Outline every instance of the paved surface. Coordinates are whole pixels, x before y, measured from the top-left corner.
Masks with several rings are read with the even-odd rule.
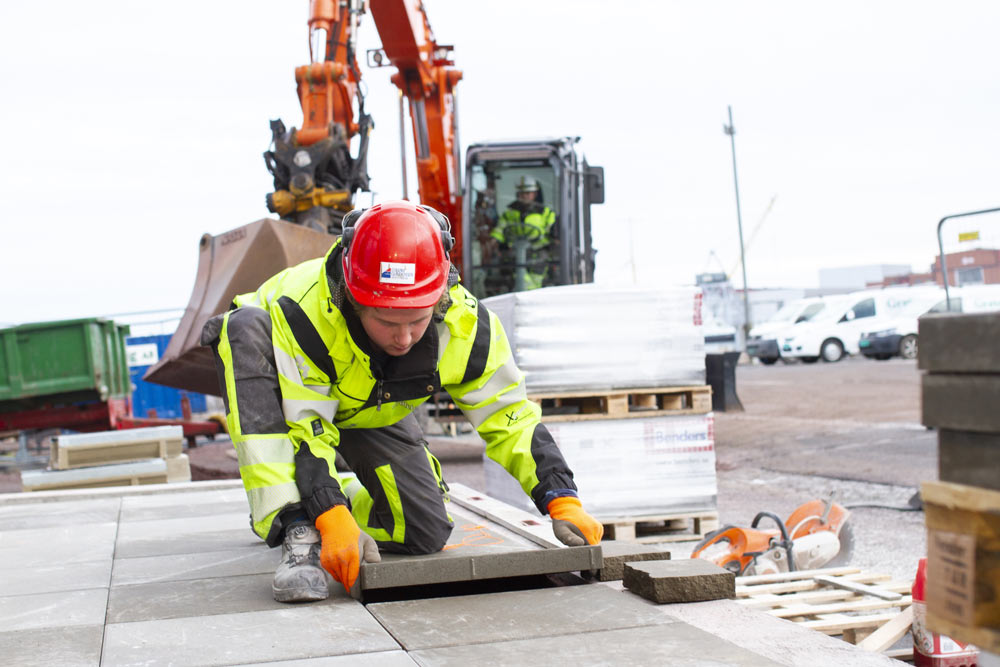
[[[279,604],[271,598],[270,581],[280,551],[266,548],[250,533],[244,492],[236,481],[0,496],[0,575],[5,583],[0,599],[0,652],[6,665],[211,665],[274,664],[303,665],[549,665],[560,661],[583,664],[794,665],[780,644],[762,644],[759,636],[777,621],[761,613],[732,609],[732,602],[699,610],[678,610],[682,605],[655,605],[621,589],[620,583],[592,583],[451,597],[389,601],[362,605],[335,586],[328,601],[304,605]],[[808,649],[812,664],[893,664],[882,656],[865,654],[841,641],[780,621],[782,640]],[[740,617],[740,629],[715,627],[710,617],[727,618]],[[678,619],[675,610],[691,614],[693,623]]]

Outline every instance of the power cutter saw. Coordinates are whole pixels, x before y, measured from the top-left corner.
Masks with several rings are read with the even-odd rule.
[[[696,547],[691,557],[705,559],[734,572],[737,576],[786,572],[832,566],[848,562],[853,546],[853,532],[848,520],[850,513],[847,509],[831,500],[812,500],[800,506],[783,523],[775,513],[763,511],[758,513],[749,528],[727,525],[708,534]],[[773,521],[777,528],[769,529],[757,528],[765,518]]]

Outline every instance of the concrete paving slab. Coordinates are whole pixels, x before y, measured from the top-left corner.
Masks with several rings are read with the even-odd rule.
[[[108,593],[107,588],[76,591],[0,597],[0,627],[8,631],[44,628],[57,628],[69,626],[100,625],[104,623]]]
[[[422,665],[429,667],[463,667],[473,664],[488,664],[492,667],[518,667],[531,666],[550,667],[554,664],[610,665],[670,665],[674,667],[704,667],[708,665],[722,665],[744,667],[774,667],[778,663],[746,650],[687,624],[677,623],[509,641],[413,651],[411,655]]]
[[[359,602],[348,599],[340,599],[324,605],[289,606],[276,610],[127,623],[107,624],[103,649],[102,667],[173,665],[197,666],[204,665],[231,665],[399,650],[399,646]]]
[[[281,549],[270,549],[261,542],[258,546],[246,547],[234,547],[227,550],[134,558],[116,558],[112,581],[113,586],[162,582],[269,573],[273,574],[280,560]]]
[[[0,504],[0,533],[5,531],[59,526],[117,522],[121,505],[120,498],[99,500],[87,500],[74,504],[71,508],[65,505],[54,503],[4,505]]]
[[[300,660],[262,663],[268,667],[356,667],[411,667],[418,664],[414,661],[403,651],[368,653]]]
[[[705,560],[695,559],[684,559],[675,561],[658,561],[625,563],[623,581],[626,588],[647,599],[659,603],[668,603],[691,602],[731,598],[735,598],[735,574]]]
[[[598,577],[600,581],[620,580],[623,576],[625,563],[655,560],[668,560],[672,557],[670,552],[653,546],[613,540],[602,542],[601,546],[603,563]]]
[[[1000,375],[944,374],[929,373],[922,376],[922,423],[927,426],[963,431],[1000,433],[1000,411],[995,409],[1000,402]]]
[[[939,465],[939,480],[950,482],[1000,490],[1000,433],[980,433],[940,429],[939,434],[938,461]]]
[[[476,643],[487,643],[532,638],[551,638],[561,632],[590,632],[647,625],[660,625],[672,622],[670,618],[642,600],[601,585],[583,585],[545,589],[370,604],[367,608],[408,651]]]
[[[54,562],[66,564],[110,560],[114,553],[115,538],[118,528],[117,523],[102,523],[98,524],[66,525],[44,528],[0,531],[0,568],[29,567],[46,566]]]
[[[247,514],[232,513],[216,516],[192,517],[142,521],[122,522],[116,545],[116,556],[125,558],[162,555],[193,553],[239,547],[245,547],[264,544],[251,531]]]
[[[6,596],[25,595],[110,587],[113,560],[110,557],[98,561],[66,564],[60,561],[53,561],[47,564],[38,564],[27,568],[22,566],[10,567],[8,563],[0,569],[0,581],[4,582],[0,594]]]
[[[0,652],[3,656],[4,664],[21,667],[94,667],[100,663],[101,651],[104,629],[103,624],[93,625],[0,632]]]
[[[276,602],[273,598],[271,587],[273,573],[180,581],[170,581],[131,585],[114,586],[111,590],[108,603],[107,619],[108,623],[119,623],[267,610],[288,608],[287,604]],[[340,585],[331,588],[332,598],[348,598],[346,593]]]
[[[136,507],[123,502],[121,521],[129,522],[192,517],[203,517],[234,514],[248,517],[250,513],[249,506],[245,497],[227,501],[216,500],[209,503],[187,503],[141,507]]]
[[[918,331],[919,341],[918,368],[933,372],[949,372],[1000,373],[1000,351],[995,343],[1000,337],[1000,313],[990,313],[963,314],[947,313],[928,315],[920,318]]]

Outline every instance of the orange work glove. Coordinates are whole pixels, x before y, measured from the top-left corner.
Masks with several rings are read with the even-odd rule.
[[[376,544],[372,537],[360,530],[355,520],[346,506],[338,505],[320,515],[316,520],[315,524],[321,536],[320,564],[353,596],[357,598],[360,588],[358,577],[361,562],[380,562],[381,558]]]
[[[582,509],[582,504],[578,498],[570,496],[557,497],[548,503],[547,508],[553,524],[553,531],[558,540],[569,546],[582,546],[588,543],[594,545],[599,544],[603,535],[603,525]]]

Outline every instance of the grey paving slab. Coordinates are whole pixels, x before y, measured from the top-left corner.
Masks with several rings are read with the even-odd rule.
[[[231,513],[223,515],[126,522],[122,522],[116,546],[116,556],[124,558],[192,553],[258,545],[263,543],[250,530],[248,515]]]
[[[3,657],[3,664],[21,667],[96,667],[100,662],[101,651],[104,629],[103,624],[93,625],[0,632],[0,653]]]
[[[300,660],[262,663],[267,666],[310,667],[352,667],[356,666],[363,667],[369,666],[376,667],[411,667],[418,664],[414,661],[403,651],[392,651],[390,652],[379,652]]]
[[[0,569],[0,579],[3,583],[0,595],[8,596],[37,594],[52,592],[80,590],[96,588],[106,588],[110,586],[112,566],[113,561],[110,557],[97,561],[78,563],[66,563],[59,561],[52,561],[46,564],[35,564],[30,567],[16,566],[11,568],[8,563]]]
[[[473,642],[484,643],[517,639],[550,637],[561,631],[584,632],[669,623],[671,619],[643,600],[602,585],[595,584],[544,589],[371,604],[366,607],[407,650],[463,645]]]
[[[226,550],[134,558],[117,558],[111,581],[113,586],[136,584],[267,573],[273,574],[280,560],[281,550],[269,548],[262,543],[252,547],[235,547]]]
[[[940,429],[939,434],[938,459],[940,480],[950,482],[1000,490],[1000,434],[992,433],[980,433]]]
[[[705,560],[695,559],[683,559],[675,561],[657,561],[625,563],[623,581],[626,588],[643,597],[657,603],[695,602],[700,601],[735,598],[735,574]]]
[[[104,623],[108,593],[107,588],[76,591],[0,597],[0,628],[7,630],[18,630],[88,625],[99,625]]]
[[[618,541],[604,541],[601,545],[603,563],[598,577],[600,581],[609,581],[622,579],[624,572],[624,564],[628,562],[636,562],[654,560],[669,560],[671,556],[670,552],[666,550],[647,545]]]
[[[342,598],[326,605],[286,606],[282,609],[129,623],[113,623],[106,626],[102,663],[102,667],[172,665],[231,665],[399,650],[399,645],[358,602]]]
[[[107,619],[109,623],[129,622],[278,609],[286,609],[289,605],[274,601],[271,586],[273,573],[180,581],[168,581],[143,584],[116,586],[111,589],[108,604]],[[339,585],[331,588],[332,599],[348,597],[346,593]],[[323,605],[329,601],[315,604]]]
[[[1000,373],[994,375],[950,374],[927,373],[922,376],[922,423],[927,426],[953,430],[1000,433],[1000,410],[995,409],[1000,403]]]
[[[72,507],[57,503],[16,504],[10,505],[0,504],[0,531],[17,530],[59,526],[117,522],[122,500],[116,499],[86,500],[73,504]]]
[[[224,489],[183,494],[166,494],[130,497],[122,499],[122,509],[121,520],[125,522],[172,518],[207,516],[222,514],[240,514],[249,515],[249,507],[245,493],[242,489]]]
[[[496,667],[510,666],[514,667],[531,666],[550,667],[555,664],[606,665],[668,665],[675,667],[735,666],[740,667],[772,667],[779,664],[684,623],[675,622],[671,624],[552,636],[484,644],[470,644],[410,652],[411,656],[426,667],[461,667],[486,664]]]
[[[0,568],[5,569],[20,567],[24,568],[48,565],[56,561],[64,564],[110,560],[114,553],[115,538],[118,528],[117,523],[102,523],[97,524],[65,525],[33,529],[12,530],[0,532]]]
[[[1000,349],[995,342],[1000,339],[1000,314],[993,312],[973,314],[939,314],[922,316],[918,322],[919,347],[918,356],[918,368],[933,372],[989,372],[1000,373]]]

